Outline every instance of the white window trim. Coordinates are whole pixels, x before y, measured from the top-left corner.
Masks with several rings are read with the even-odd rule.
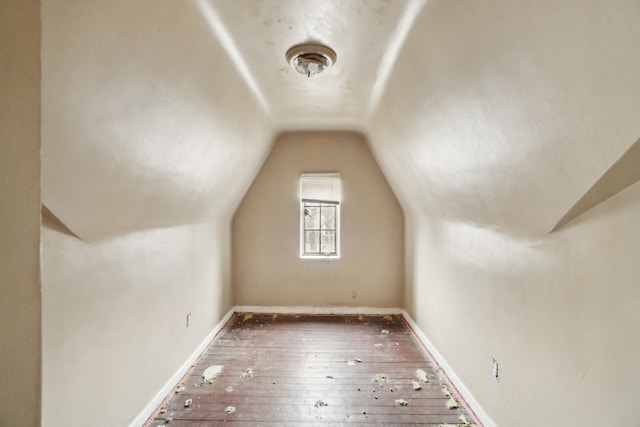
[[[300,191],[299,195],[300,211],[300,226],[299,234],[300,238],[299,249],[299,258],[306,260],[335,260],[340,259],[340,240],[341,236],[340,223],[340,204],[342,196],[342,184],[339,172],[323,172],[321,173],[302,173],[300,177]],[[336,219],[335,229],[336,233],[336,252],[324,255],[305,253],[305,217],[304,215],[305,203],[318,203],[334,205],[336,209],[335,213]],[[317,187],[313,185],[314,178],[318,178]],[[326,185],[326,178],[329,178],[331,183],[328,187]],[[304,181],[305,178],[309,179],[306,185],[312,184],[306,188]],[[337,184],[332,180],[337,178]]]

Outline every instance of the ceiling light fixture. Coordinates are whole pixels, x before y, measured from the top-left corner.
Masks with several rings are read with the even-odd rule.
[[[330,67],[336,62],[337,56],[335,52],[330,48],[326,46],[317,44],[301,44],[291,47],[286,53],[285,57],[292,67],[298,72],[309,77],[322,73],[325,69]]]

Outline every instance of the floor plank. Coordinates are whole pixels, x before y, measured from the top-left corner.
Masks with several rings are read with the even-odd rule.
[[[439,426],[443,424],[464,425],[463,420],[473,421],[460,402],[458,408],[449,409],[437,372],[400,316],[328,315],[276,315],[237,313],[166,402],[146,424],[153,427],[164,425],[191,427],[224,425],[243,426],[279,425],[284,426],[320,425]],[[203,372],[213,365],[222,366],[220,374],[210,383],[203,382]],[[427,373],[428,383],[420,382],[415,372],[420,369]],[[420,383],[420,390],[413,389],[415,381]],[[408,404],[402,407],[399,398]],[[444,383],[450,391],[451,385]]]

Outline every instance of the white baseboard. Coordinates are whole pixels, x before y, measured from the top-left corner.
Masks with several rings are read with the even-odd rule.
[[[139,427],[144,425],[149,418],[171,392],[197,359],[201,355],[217,334],[226,324],[235,312],[233,307],[211,331],[183,364],[156,394],[151,400],[129,425],[129,427]]]
[[[489,417],[450,366],[406,311],[402,309],[402,314],[413,330],[416,336],[422,343],[441,368],[452,383],[478,419],[484,427],[497,427],[496,423]]]
[[[382,314],[402,314],[403,310],[399,308],[386,308],[364,307],[328,306],[317,307],[309,306],[237,306],[232,309],[236,312],[253,313],[266,313],[289,314],[367,314],[371,315]]]

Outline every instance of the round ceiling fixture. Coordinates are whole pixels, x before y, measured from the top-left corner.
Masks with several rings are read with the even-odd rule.
[[[335,52],[330,48],[326,46],[317,44],[302,44],[291,47],[286,53],[286,59],[296,71],[308,77],[322,73],[325,69],[330,67],[336,62],[337,56]]]

